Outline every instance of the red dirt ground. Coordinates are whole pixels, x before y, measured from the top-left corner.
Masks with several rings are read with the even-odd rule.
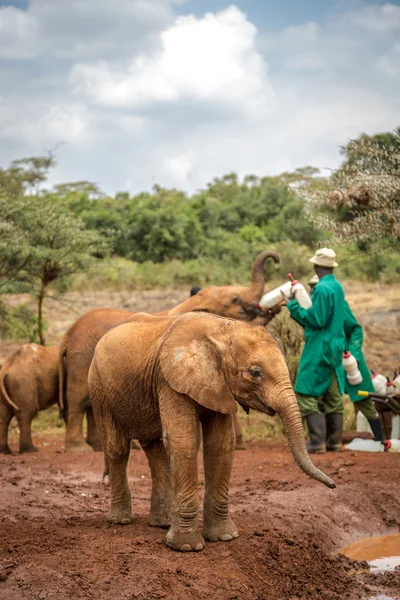
[[[314,462],[337,481],[337,489],[331,490],[307,478],[296,466],[286,443],[260,443],[236,453],[230,494],[232,515],[239,527],[240,537],[229,543],[209,543],[201,554],[183,554],[169,550],[164,544],[165,531],[149,527],[146,522],[151,486],[149,469],[143,451],[132,451],[129,471],[135,517],[134,524],[125,527],[108,525],[105,521],[109,492],[100,482],[103,463],[102,453],[64,454],[63,435],[36,435],[40,450],[38,454],[8,456],[0,455],[0,596],[1,600],[137,600],[163,599],[268,600],[358,600],[376,597],[383,593],[392,598],[400,599],[400,571],[375,575],[367,572],[365,563],[354,562],[334,552],[362,537],[399,531],[400,522],[399,455],[345,452],[314,457]]]

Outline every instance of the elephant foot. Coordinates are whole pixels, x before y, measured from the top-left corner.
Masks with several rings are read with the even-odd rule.
[[[127,525],[133,522],[133,518],[131,508],[116,507],[116,508],[111,507],[110,511],[107,517],[107,522],[113,524]]]
[[[164,509],[165,510],[151,511],[148,520],[148,524],[152,527],[169,528],[171,524],[171,517],[170,512]]]
[[[134,450],[139,450],[142,448],[133,440],[131,440],[131,449]]]
[[[71,441],[67,441],[65,451],[68,452],[92,452],[93,448],[83,440],[81,441],[77,441],[75,442]]]
[[[204,539],[199,531],[191,531],[193,532],[178,530],[172,527],[167,533],[166,540],[166,545],[171,548],[178,551],[187,552],[192,552],[190,551],[198,552],[204,549],[205,545]]]
[[[8,445],[4,446],[0,446],[0,454],[7,454],[12,455],[12,452]]]
[[[203,531],[203,535],[205,539],[212,542],[221,541],[231,541],[239,536],[236,525],[234,523],[229,517],[227,520],[221,521],[217,521],[215,520],[209,524],[205,523]]]
[[[19,450],[20,455],[21,454],[26,453],[33,453],[38,452],[38,450],[35,446],[31,445],[27,445],[25,446],[21,446]]]

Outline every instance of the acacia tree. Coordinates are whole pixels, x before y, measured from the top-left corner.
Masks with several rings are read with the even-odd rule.
[[[29,259],[20,273],[19,278],[30,283],[38,300],[38,326],[40,343],[45,344],[43,329],[43,302],[46,296],[49,286],[57,280],[78,272],[85,271],[91,266],[96,258],[102,258],[107,253],[108,243],[99,233],[86,229],[82,220],[74,216],[52,196],[31,199],[29,209],[24,216],[23,229],[28,232],[30,249]]]
[[[27,232],[21,227],[20,222],[28,204],[25,198],[15,199],[11,199],[9,195],[0,187],[0,293],[6,290],[7,286],[15,282],[19,274],[27,264],[30,254],[29,242]]]
[[[327,180],[325,185],[319,187],[310,195],[316,211],[315,222],[321,229],[329,230],[341,242],[369,242],[381,247],[388,242],[398,244],[400,240],[400,128],[391,133],[380,134],[371,137],[364,134],[357,139],[351,141],[343,150],[346,160],[340,168]]]
[[[12,289],[12,285],[23,283],[38,299],[38,332],[41,345],[45,343],[43,321],[43,303],[50,285],[61,278],[65,278],[74,273],[87,270],[96,259],[102,257],[107,253],[109,242],[99,233],[86,228],[85,222],[70,212],[67,201],[43,191],[39,194],[38,186],[45,181],[47,171],[54,163],[53,157],[41,157],[12,162],[9,169],[0,170],[0,290]],[[35,195],[28,195],[28,191],[36,190]]]

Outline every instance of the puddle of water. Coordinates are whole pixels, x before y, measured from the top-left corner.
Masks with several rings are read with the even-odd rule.
[[[341,550],[340,552],[351,559],[367,561],[369,563],[371,572],[394,571],[400,564],[400,533],[397,534],[366,538],[359,541]],[[385,600],[385,596],[377,596],[378,600]]]

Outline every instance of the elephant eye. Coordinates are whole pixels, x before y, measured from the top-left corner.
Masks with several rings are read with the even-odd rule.
[[[233,297],[231,302],[233,303],[231,304],[238,304],[240,299],[239,296],[234,296],[236,297]]]
[[[252,376],[252,377],[257,378],[261,378],[262,374],[260,369],[256,367],[253,367],[249,368],[249,371]]]

